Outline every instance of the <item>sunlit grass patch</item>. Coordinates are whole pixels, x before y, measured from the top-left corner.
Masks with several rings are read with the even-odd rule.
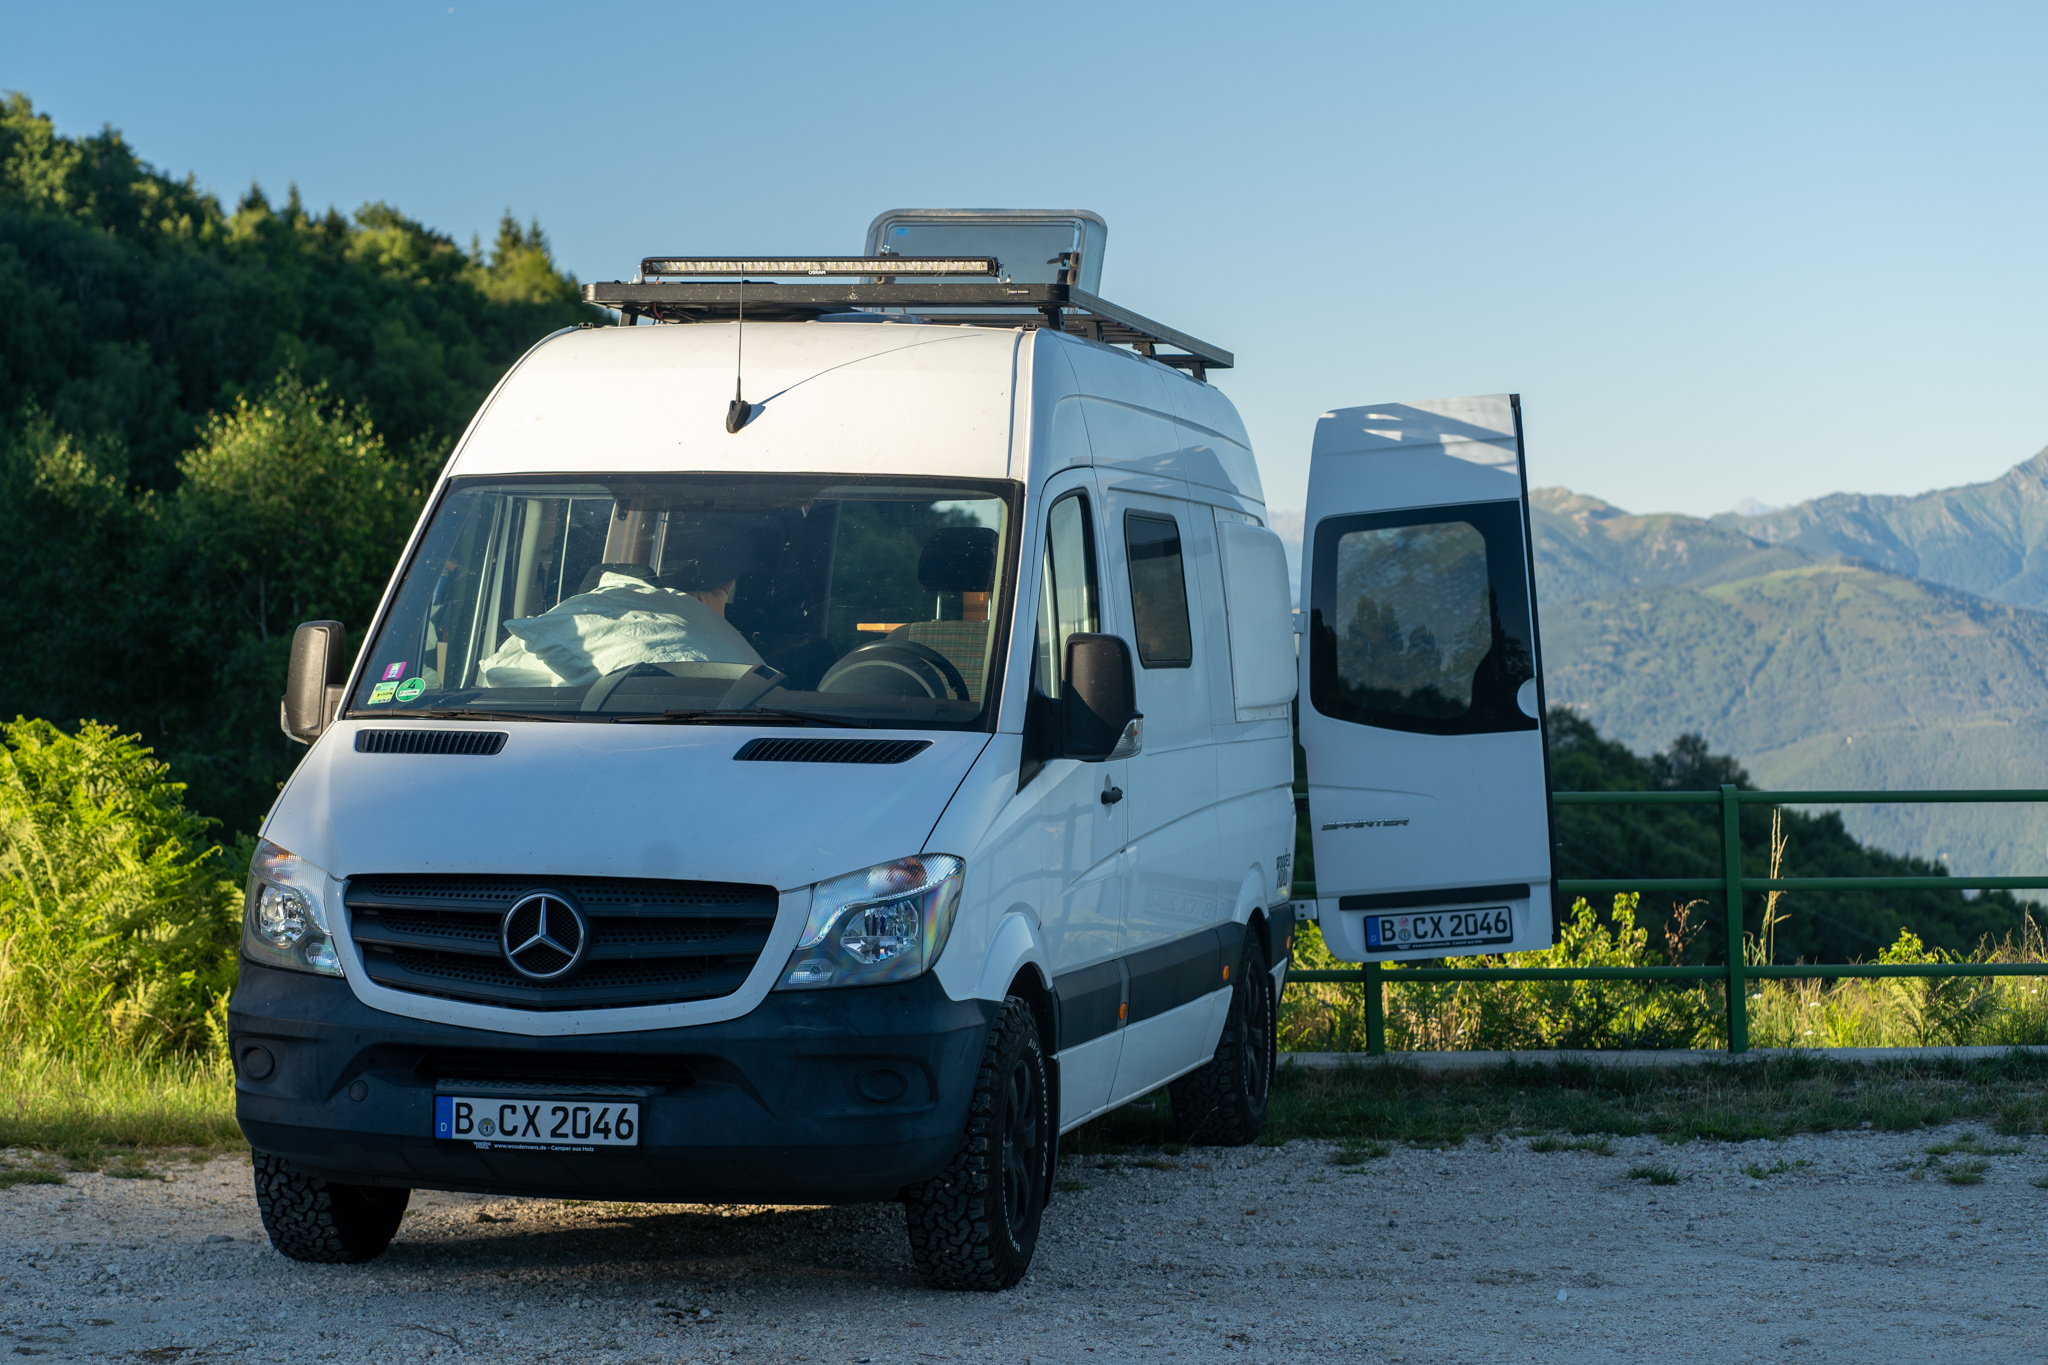
[[[246,1146],[233,1117],[233,1079],[226,1062],[193,1057],[154,1059],[120,1053],[89,1061],[26,1052],[0,1060],[0,1146],[60,1154],[76,1169],[102,1169],[112,1161],[120,1174],[141,1174],[133,1160],[119,1161],[114,1154],[142,1149],[187,1148],[210,1152]]]

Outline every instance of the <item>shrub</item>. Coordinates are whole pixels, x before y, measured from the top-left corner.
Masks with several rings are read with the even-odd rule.
[[[1642,1047],[1719,1047],[1725,1045],[1724,989],[1717,983],[1582,982],[1402,983],[1400,963],[1384,968],[1387,1040],[1390,1050],[1506,1050]],[[1748,1007],[1752,1047],[1845,1047],[2048,1044],[2048,978],[2041,977],[1752,980]],[[1656,965],[1685,955],[1682,937],[1668,943],[1666,955],[1650,950],[1634,897],[1619,897],[1605,922],[1581,899],[1550,950],[1458,960],[1480,966]],[[1365,1051],[1365,996],[1360,985],[1292,983],[1279,1011],[1282,1047],[1302,1051]],[[2029,912],[2023,930],[1995,943],[1988,938],[1966,957],[1928,946],[1906,929],[1876,960],[1885,963],[2048,962],[2042,926]],[[1311,924],[1296,935],[1294,963],[1304,969],[1341,968]]]
[[[1725,1029],[1719,987],[1631,981],[1525,981],[1521,982],[1401,983],[1385,987],[1387,1042],[1392,1050],[1533,1049],[1715,1046]],[[1528,967],[1663,966],[1666,955],[1649,947],[1649,929],[1637,922],[1637,896],[1617,896],[1605,921],[1584,899],[1576,901],[1552,949],[1460,959],[1459,965]],[[1281,1008],[1281,1043],[1292,1050],[1364,1051],[1365,1001],[1361,986],[1304,984],[1289,988]],[[1313,926],[1305,926],[1296,936],[1294,962],[1306,970],[1340,967]],[[1384,973],[1390,983],[1400,983],[1402,964],[1388,964]]]
[[[0,1029],[15,1048],[81,1056],[221,1050],[226,999],[235,975],[240,896],[231,860],[204,839],[211,822],[183,807],[183,788],[135,737],[91,721],[69,736],[45,721],[19,719],[0,728]]]

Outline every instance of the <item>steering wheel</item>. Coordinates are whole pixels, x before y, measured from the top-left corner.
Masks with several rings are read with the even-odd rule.
[[[858,647],[837,661],[820,679],[817,691],[941,699],[972,700],[959,670],[939,652],[923,644],[906,640],[886,640]]]

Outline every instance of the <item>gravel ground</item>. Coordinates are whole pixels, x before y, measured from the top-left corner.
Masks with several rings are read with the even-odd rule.
[[[2048,1140],[1981,1140],[1991,1152],[1928,1158],[1926,1148],[1969,1129],[1899,1135],[1861,1132],[1744,1145],[1614,1140],[1611,1153],[1532,1150],[1526,1139],[1432,1151],[1403,1148],[1344,1168],[1328,1144],[1066,1161],[1031,1277],[999,1296],[934,1294],[912,1276],[898,1208],[702,1208],[418,1195],[390,1254],[366,1267],[293,1264],[270,1251],[256,1218],[246,1158],[166,1167],[168,1181],[73,1174],[64,1185],[0,1190],[0,1357],[169,1362],[224,1360],[691,1362],[1089,1362],[1181,1359],[1271,1361],[2048,1361],[2048,1188]],[[1943,1176],[1982,1161],[1982,1184],[1951,1185]],[[1654,1164],[1678,1177],[1662,1186],[1628,1173]]]

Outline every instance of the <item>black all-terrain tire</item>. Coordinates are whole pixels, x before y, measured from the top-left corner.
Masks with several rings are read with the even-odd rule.
[[[937,1288],[998,1292],[1015,1284],[1025,1275],[1033,1254],[1048,1193],[1054,1122],[1049,1099],[1046,1062],[1033,1013],[1022,999],[1010,996],[990,1032],[976,1075],[962,1143],[941,1175],[904,1190],[910,1246],[916,1266]]]
[[[1174,1136],[1180,1142],[1239,1147],[1255,1142],[1264,1124],[1276,1062],[1277,999],[1264,951],[1256,935],[1248,932],[1234,982],[1229,1010],[1216,1051],[1208,1064],[1169,1084]]]
[[[411,1190],[349,1184],[317,1178],[296,1170],[282,1157],[259,1151],[252,1153],[256,1197],[263,1225],[275,1250],[295,1260],[324,1263],[359,1263],[380,1256],[392,1241],[409,1201]]]

